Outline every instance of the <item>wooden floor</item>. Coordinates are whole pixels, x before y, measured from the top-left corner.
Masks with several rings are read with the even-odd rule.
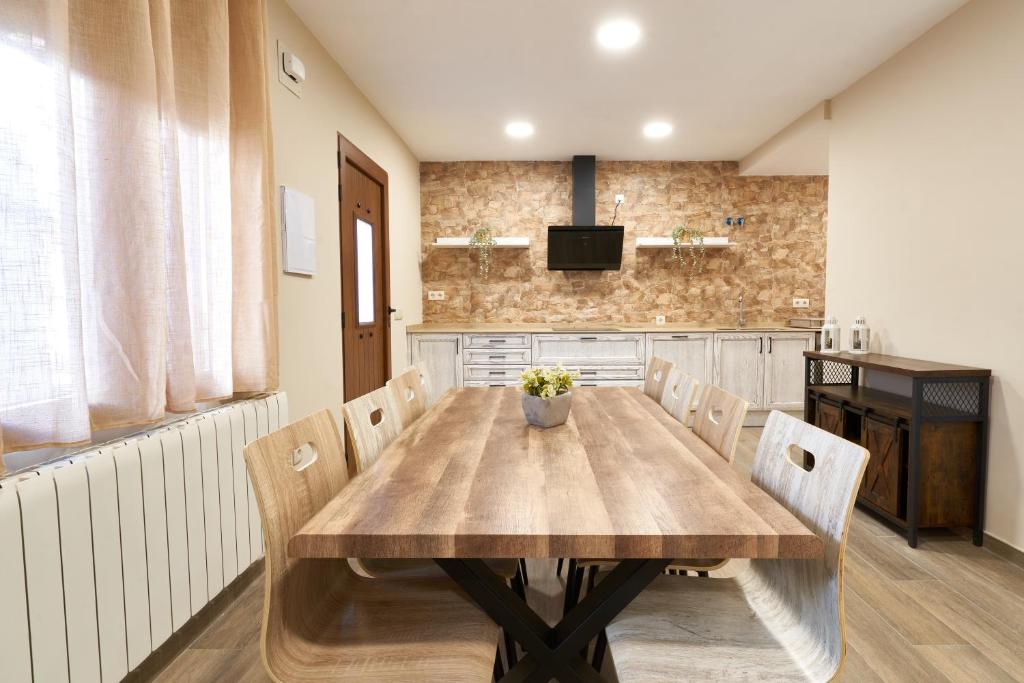
[[[966,537],[946,531],[926,532],[918,548],[910,549],[894,529],[859,509],[855,510],[846,560],[846,609],[849,652],[840,680],[859,683],[874,681],[1024,681],[1024,569],[984,549],[975,548]],[[265,681],[258,646],[263,584],[261,575],[195,640],[157,676],[157,680],[171,682]],[[562,582],[555,576],[553,559],[529,562],[529,602],[552,624],[560,613]],[[760,429],[746,428],[737,451],[737,466],[749,470]],[[735,572],[735,563],[722,571]]]

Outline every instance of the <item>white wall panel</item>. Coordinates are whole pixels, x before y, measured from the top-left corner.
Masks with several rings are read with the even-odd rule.
[[[243,453],[245,443],[244,432],[244,420],[241,408],[236,406],[229,412],[229,421],[231,432],[231,447],[233,463],[236,536],[237,564],[241,572],[248,567],[252,562],[250,547],[250,522],[248,488],[248,476]]]
[[[84,462],[69,462],[52,470],[56,489],[60,527],[66,626],[68,649],[68,665],[71,682],[100,682],[99,639],[97,624],[96,599],[88,477]]]
[[[68,680],[68,664],[60,549],[59,524],[55,487],[50,470],[43,470],[18,482],[17,487],[21,504],[23,539],[34,679],[39,681],[56,682]]]
[[[4,589],[3,616],[0,620],[0,681],[15,683],[28,683],[32,677],[27,598],[25,587],[24,559],[22,545],[20,504],[14,483],[10,478],[7,484],[0,488],[0,550],[0,586]]]
[[[118,681],[127,674],[127,647],[125,625],[124,586],[122,572],[118,495],[114,461],[109,452],[100,451],[90,455],[85,461],[90,487],[90,507],[92,515],[93,541],[97,603],[97,617],[100,647],[101,674],[104,681]]]
[[[114,448],[113,456],[116,467],[121,538],[125,612],[129,671],[139,665],[152,650],[149,601],[148,594],[148,578],[141,464],[138,445],[131,443]]]
[[[224,585],[229,584],[239,572],[236,537],[234,491],[234,465],[231,444],[231,432],[229,411],[220,411],[211,416],[215,430],[216,451],[217,455],[221,532],[221,549]]]
[[[180,628],[191,616],[189,549],[186,512],[185,477],[182,447],[182,437],[179,429],[174,428],[158,434],[163,458],[164,489],[166,506],[168,557],[172,626],[174,630]]]
[[[169,569],[167,514],[162,446],[158,435],[138,441],[142,474],[143,505],[144,513],[152,647],[156,648],[166,640],[172,632],[171,599]]]
[[[201,451],[207,572],[209,600],[214,598],[224,587],[223,554],[221,539],[221,526],[219,476],[217,458],[215,425],[212,418],[205,416],[197,420]]]
[[[208,601],[208,587],[202,462],[198,427],[195,421],[190,420],[183,424],[180,434],[182,443],[184,470],[186,514],[186,524],[188,539],[188,556],[191,611],[194,616]]]
[[[255,561],[263,556],[263,543],[261,523],[258,506],[250,480],[248,484],[248,489],[250,524],[250,539],[251,561]],[[242,405],[243,420],[244,424],[245,442],[247,444],[258,438],[258,421],[255,401],[248,401]]]

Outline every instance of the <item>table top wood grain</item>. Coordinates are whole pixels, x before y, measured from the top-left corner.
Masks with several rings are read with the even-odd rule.
[[[290,540],[289,554],[299,557],[427,558],[568,557],[643,558],[816,558],[822,556],[822,541],[781,505],[736,470],[637,388],[575,388],[571,415],[567,424],[544,430],[525,424],[518,389],[467,388],[449,392],[387,448],[374,465],[358,475]]]

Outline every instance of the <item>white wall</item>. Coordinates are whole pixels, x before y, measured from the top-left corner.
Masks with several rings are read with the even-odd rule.
[[[400,371],[407,361],[405,325],[422,321],[419,267],[420,239],[420,205],[418,160],[283,0],[268,0],[269,79],[276,182],[313,196],[316,204],[317,242],[317,274],[311,278],[279,274],[279,309],[281,344],[281,388],[288,392],[292,418],[298,418],[325,407],[334,409],[337,419],[343,398],[340,313],[339,208],[337,198],[337,133],[341,133],[388,172],[390,198],[391,304],[404,312],[404,321],[392,323],[392,369]],[[276,44],[279,39],[306,64],[307,77],[300,100],[278,82],[276,71]]]
[[[873,351],[992,368],[994,376],[986,530],[990,535],[1024,549],[1024,220],[1017,202],[1024,191],[1024,3],[1020,0],[974,0],[832,101],[826,306],[847,328],[856,314],[865,314],[876,335]]]

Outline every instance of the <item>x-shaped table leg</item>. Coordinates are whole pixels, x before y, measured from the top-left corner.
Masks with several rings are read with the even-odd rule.
[[[525,650],[526,656],[502,678],[502,682],[546,681],[552,677],[564,682],[605,680],[581,657],[580,652],[588,642],[596,636],[652,581],[671,563],[672,559],[624,560],[555,626],[551,628],[497,576],[490,569],[483,560],[435,558],[435,562],[459,584],[499,626],[503,627]]]

